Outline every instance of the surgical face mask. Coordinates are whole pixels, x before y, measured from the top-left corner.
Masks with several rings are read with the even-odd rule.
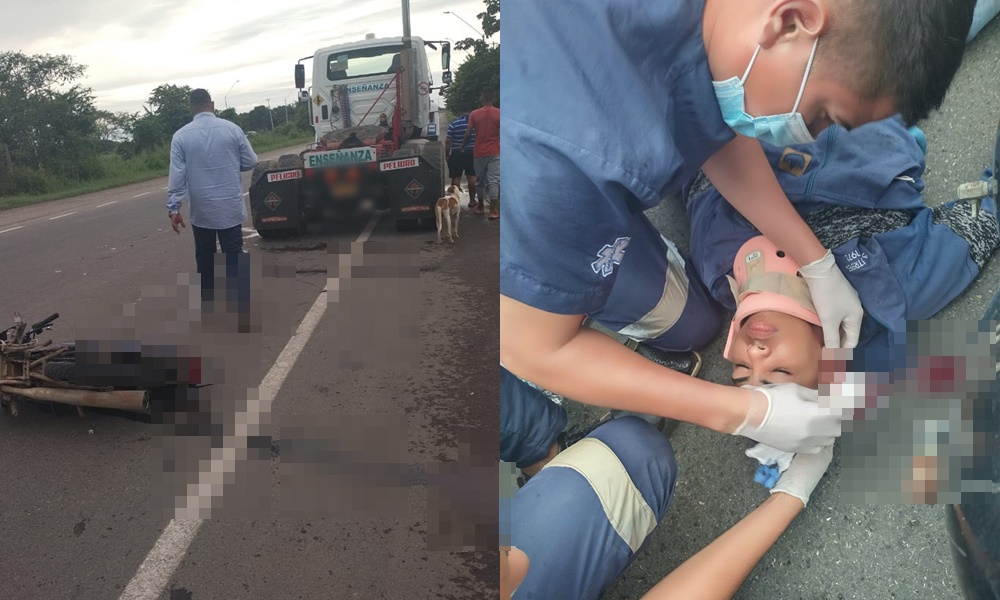
[[[791,112],[779,115],[753,117],[746,112],[744,83],[761,49],[758,45],[745,72],[741,78],[733,77],[727,80],[712,83],[725,121],[734,131],[745,136],[756,138],[764,142],[778,146],[812,143],[815,139],[808,129],[801,114],[797,112],[811,68],[819,38],[817,37],[812,48],[798,94]]]

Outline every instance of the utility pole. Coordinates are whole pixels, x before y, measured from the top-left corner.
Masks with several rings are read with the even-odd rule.
[[[412,43],[410,21],[410,0],[401,0],[403,27],[403,34],[401,58],[402,82],[401,89],[397,92],[398,104],[401,108],[400,112],[402,129],[400,139],[396,140],[398,144],[411,138],[413,131],[413,116],[411,111],[416,104],[414,96],[417,84],[414,68],[412,68]]]
[[[288,96],[287,94],[285,98],[283,101],[285,113],[285,121],[287,124],[288,120],[288,106],[287,102]]]
[[[275,129],[274,128],[273,117],[273,112],[271,108],[270,101],[269,97],[267,100],[269,116],[270,118],[271,130]]]
[[[225,95],[224,98],[226,109],[228,109],[228,95],[236,84],[240,82],[239,81],[238,78],[232,85]]]

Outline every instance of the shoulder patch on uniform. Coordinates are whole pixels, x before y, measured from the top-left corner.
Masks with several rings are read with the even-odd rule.
[[[804,174],[810,163],[812,158],[809,154],[797,151],[790,148],[786,148],[779,161],[778,168],[795,176],[798,177]]]
[[[598,259],[590,264],[594,272],[603,276],[607,277],[611,275],[615,265],[619,265],[623,258],[625,250],[630,243],[630,237],[620,237],[612,244],[606,244],[601,250],[597,252]]]

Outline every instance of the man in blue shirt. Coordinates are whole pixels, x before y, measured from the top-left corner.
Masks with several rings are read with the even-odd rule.
[[[456,119],[449,124],[445,143],[448,160],[449,175],[451,179],[451,184],[459,187],[463,173],[466,177],[470,198],[469,207],[474,209],[478,207],[482,213],[482,202],[477,203],[476,176],[475,172],[473,151],[476,137],[474,131],[470,133],[468,141],[462,146],[462,141],[467,132],[469,111],[466,110]]]
[[[180,211],[183,199],[188,197],[190,217],[195,243],[195,254],[198,272],[201,276],[202,298],[207,302],[214,300],[214,257],[218,248],[225,254],[228,266],[235,267],[244,248],[241,227],[247,216],[243,195],[241,173],[253,169],[257,162],[257,157],[241,128],[232,122],[215,117],[213,100],[205,89],[196,89],[190,93],[190,109],[194,119],[172,135],[167,207],[173,230],[179,235],[181,226],[187,228]]]
[[[722,327],[722,313],[682,252],[662,236],[642,213],[677,191],[701,168],[730,205],[795,259],[815,301],[827,347],[855,347],[864,313],[857,293],[782,191],[757,140],[782,146],[810,142],[832,122],[850,128],[899,113],[911,124],[939,105],[962,59],[975,0],[927,0],[904,4],[887,0],[695,0],[687,3],[634,0],[565,1],[509,0],[501,60],[503,145],[511,159],[504,176],[508,221],[501,230],[500,283],[501,363],[514,374],[556,394],[605,407],[667,417],[750,438],[787,451],[816,452],[840,433],[839,417],[817,405],[817,392],[792,384],[750,390],[712,384],[660,366],[603,335],[581,326],[585,315],[612,330],[664,351],[686,352],[705,346]],[[530,428],[530,420],[504,429]]]

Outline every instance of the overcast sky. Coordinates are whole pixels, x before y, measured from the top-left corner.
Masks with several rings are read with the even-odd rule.
[[[93,89],[98,108],[114,111],[140,111],[153,88],[164,83],[208,88],[219,110],[225,108],[228,89],[228,105],[244,113],[269,98],[272,106],[295,101],[293,64],[324,46],[363,39],[368,32],[380,37],[402,36],[401,0],[139,0],[42,0],[38,3],[4,0],[0,31],[0,50],[39,54],[67,54],[88,68],[83,84]],[[456,13],[478,30],[482,28],[476,16],[485,9],[481,0],[411,0],[411,32],[425,39],[456,41],[478,35],[446,10]],[[440,84],[440,54],[428,50],[436,86]],[[466,58],[464,52],[452,51],[452,72]],[[311,78],[311,66],[307,66],[307,86]]]

